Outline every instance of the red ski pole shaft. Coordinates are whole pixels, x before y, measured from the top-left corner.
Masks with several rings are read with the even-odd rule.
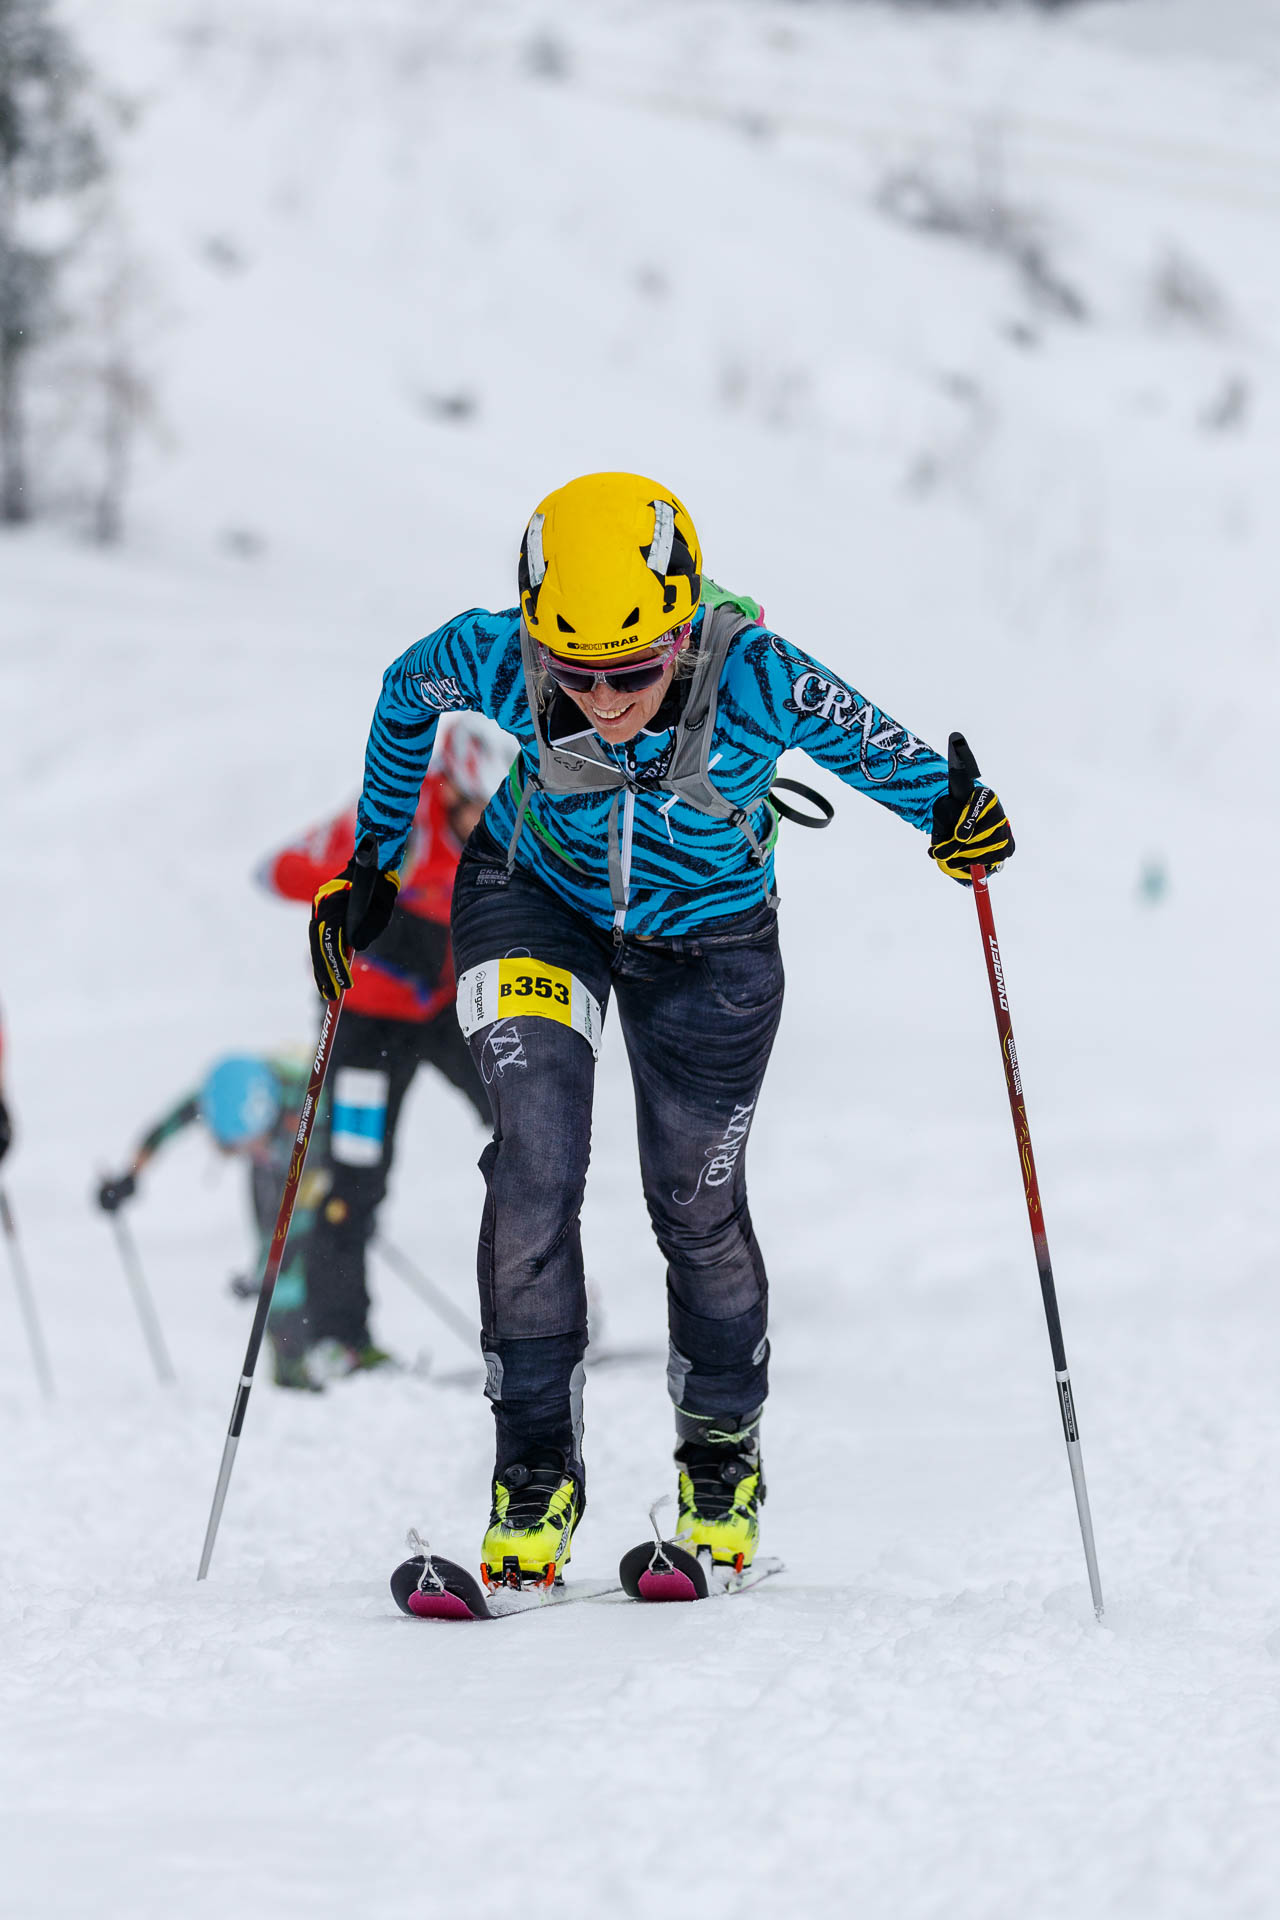
[[[1057,1385],[1059,1402],[1095,1614],[1102,1618],[1103,1603],[1082,1454],[1022,1084],[1003,966],[999,949],[985,868],[975,863],[970,870],[1002,1058]]]
[[[975,864],[970,870],[995,1018],[1000,1041],[1003,1068],[1023,1178],[1027,1209],[1043,1296],[1055,1369],[1066,1370],[1066,1359],[1031,1139],[1014,1039],[1011,1015],[985,869]]]
[[[207,1575],[252,1386],[253,1377],[277,1278],[282,1264],[298,1190],[329,1065],[333,1041],[345,996],[341,992],[335,1000],[325,1002],[323,1021],[272,1238],[266,1260],[254,1318],[239,1379],[197,1576],[202,1581]]]

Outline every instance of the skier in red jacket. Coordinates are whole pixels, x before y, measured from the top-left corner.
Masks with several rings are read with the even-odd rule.
[[[312,1149],[312,1166],[328,1173],[328,1187],[298,1272],[279,1281],[269,1328],[278,1384],[307,1387],[317,1384],[307,1357],[323,1342],[325,1373],[333,1373],[335,1348],[346,1350],[352,1370],[369,1368],[386,1358],[369,1338],[365,1255],[388,1183],[401,1104],[420,1063],[430,1063],[469,1099],[487,1129],[492,1123],[488,1100],[456,1020],[449,919],[454,876],[463,847],[501,774],[490,731],[465,716],[444,734],[421,790],[395,911],[384,933],[356,960],[335,1042],[329,1077],[331,1096]],[[265,861],[257,876],[261,884],[285,898],[310,905],[317,888],[353,856],[356,812],[355,805]]]

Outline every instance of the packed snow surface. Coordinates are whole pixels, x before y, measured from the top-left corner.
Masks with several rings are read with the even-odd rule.
[[[647,7],[333,0],[77,0],[64,14],[127,112],[119,192],[153,289],[143,334],[163,406],[162,433],[141,448],[127,545],[101,554],[47,522],[0,541],[5,1066],[22,1138],[4,1170],[52,1351],[59,1398],[40,1404],[12,1295],[0,1300],[3,1907],[13,1920],[646,1913],[842,1913],[868,1920],[1237,1920],[1274,1913],[1280,1876],[1280,1423],[1276,1403],[1275,772],[1280,446],[1280,29],[1264,1],[1135,0],[1049,16],[660,0]],[[301,915],[251,888],[255,861],[353,791],[381,668],[410,641],[465,605],[509,605],[518,532],[540,495],[574,473],[613,465],[661,475],[692,505],[713,573],[935,745],[960,726],[1012,811],[1020,852],[993,887],[1089,1473],[1107,1612],[1092,1618],[973,907],[896,820],[847,793],[826,835],[786,831],[780,861],[789,1004],[751,1148],[753,1215],[772,1270],[774,1358],[763,1544],[789,1571],[733,1601],[650,1610],[605,1599],[477,1628],[406,1621],[386,1592],[408,1526],[473,1562],[486,1515],[490,1430],[476,1355],[379,1266],[376,1331],[414,1367],[303,1399],[257,1384],[209,1581],[193,1578],[249,1318],[224,1285],[249,1256],[240,1171],[189,1137],[154,1164],[129,1215],[179,1378],[156,1385],[92,1183],[220,1050],[309,1041],[315,1014]],[[590,1495],[572,1572],[606,1578],[672,1480],[660,1265],[642,1216],[624,1052],[606,1030],[584,1238],[606,1321],[587,1403]],[[458,1095],[425,1078],[413,1094],[385,1230],[468,1313],[482,1134]]]

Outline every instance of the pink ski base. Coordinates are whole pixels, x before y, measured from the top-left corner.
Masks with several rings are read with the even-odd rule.
[[[637,1584],[640,1597],[647,1602],[694,1601],[699,1598],[696,1588],[687,1575],[674,1568],[665,1572],[647,1571],[641,1575]]]
[[[460,1597],[450,1592],[424,1592],[420,1590],[409,1593],[407,1603],[409,1610],[417,1617],[465,1620],[474,1620],[478,1618]]]

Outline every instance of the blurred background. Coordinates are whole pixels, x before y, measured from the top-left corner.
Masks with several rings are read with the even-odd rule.
[[[868,1912],[1011,1914],[1059,1866],[1093,1913],[1183,1913],[1213,1884],[1223,1913],[1255,1912],[1257,1854],[1216,1848],[1265,1833],[1248,1702],[1276,1687],[1275,1181],[1277,996],[1272,827],[1280,622],[1280,12],[1271,0],[1111,0],[990,6],[743,0],[0,0],[0,1002],[17,1143],[5,1167],[57,1367],[61,1412],[41,1415],[15,1310],[0,1299],[0,1388],[26,1591],[66,1585],[69,1538],[154,1611],[186,1688],[237,1652],[240,1615],[195,1616],[189,1584],[247,1322],[222,1285],[247,1245],[238,1174],[191,1137],[157,1173],[136,1220],[182,1386],[159,1405],[101,1218],[89,1206],[94,1177],[222,1050],[309,1043],[316,1018],[301,913],[251,887],[263,854],[354,796],[381,671],[404,648],[462,607],[511,605],[520,532],[540,496],[580,471],[653,473],[690,504],[713,577],[762,601],[768,621],[936,746],[960,727],[1012,814],[1020,851],[994,892],[1094,1493],[1104,1580],[1148,1651],[1095,1669],[1040,1312],[972,910],[898,821],[800,766],[839,801],[826,835],[785,832],[779,863],[790,1002],[753,1144],[753,1208],[775,1285],[774,1546],[806,1565],[815,1477],[839,1434],[872,1583],[917,1606],[926,1713],[883,1694],[872,1739],[908,1755],[852,1866],[830,1834],[808,1858],[813,1890],[854,1887]],[[264,1686],[305,1694],[308,1649],[345,1673],[344,1606],[371,1608],[428,1486],[466,1539],[479,1523],[489,1431],[482,1401],[405,1380],[298,1411],[261,1389],[220,1549],[225,1594],[255,1592],[281,1627]],[[483,1136],[461,1098],[435,1078],[413,1092],[388,1220],[468,1312]],[[661,1278],[637,1187],[625,1058],[604,1052],[585,1238],[615,1341],[662,1346]],[[1129,1702],[1111,1754],[1138,1796],[1148,1736],[1173,1770],[1159,1796],[1109,1805],[1089,1779],[1088,1736],[1045,1765],[1100,1839],[1091,1880],[1045,1808],[1018,1799],[1076,1654],[1069,1697]],[[654,1376],[597,1384],[598,1473],[639,1495],[664,1486],[670,1438]],[[980,1659],[1031,1662],[1022,1743],[976,1758],[956,1593],[978,1593]],[[110,1637],[68,1672],[53,1628],[28,1622],[44,1691],[30,1739],[56,1741],[111,1666]],[[461,1366],[467,1356],[387,1279],[377,1327],[397,1352]],[[970,1755],[974,1819],[931,1825],[927,1724]],[[1215,1647],[1221,1688],[1190,1737],[1146,1664],[1154,1634],[1192,1695]],[[103,1815],[84,1852],[130,1914],[152,1912]],[[873,1609],[856,1631],[819,1609],[841,1664],[899,1640]],[[151,1794],[154,1756],[123,1693],[113,1736]],[[787,1723],[824,1739],[827,1654]],[[307,1569],[323,1562],[349,1582],[320,1620],[308,1615]],[[196,1868],[167,1854],[157,1887],[198,1901]],[[865,1788],[854,1710],[836,1719],[849,1779]],[[758,1886],[781,1887],[803,1843],[779,1838]],[[144,1664],[130,1682],[162,1713],[168,1681]],[[999,1857],[1008,1905],[974,1891]],[[318,1763],[307,1818],[334,1814]]]

